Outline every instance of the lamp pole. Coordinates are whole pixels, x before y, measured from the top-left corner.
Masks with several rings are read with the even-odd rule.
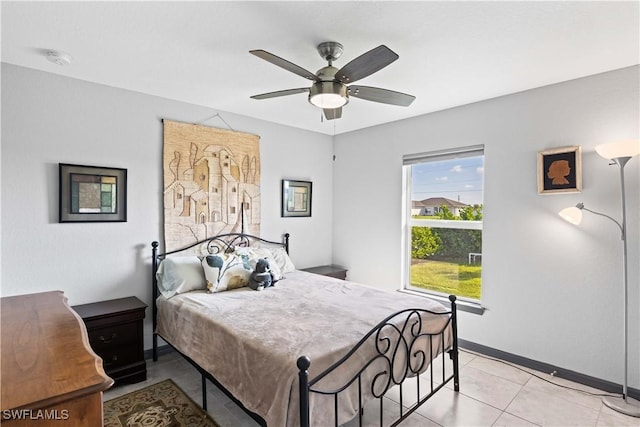
[[[624,172],[624,167],[631,157],[618,157],[611,160],[619,166],[620,174],[621,199],[622,207],[622,221],[619,225],[622,231],[623,251],[623,288],[624,310],[623,330],[624,344],[624,373],[622,399],[607,397],[603,398],[603,403],[608,407],[616,411],[635,417],[640,417],[640,407],[639,407],[628,402],[628,395],[627,391],[628,383],[628,269],[627,254],[626,199]]]

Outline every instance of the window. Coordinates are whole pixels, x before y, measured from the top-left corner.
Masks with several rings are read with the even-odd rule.
[[[462,300],[479,302],[481,297],[483,191],[484,159],[483,145],[450,150],[403,156],[405,222],[404,251],[404,289],[445,296],[453,293]]]

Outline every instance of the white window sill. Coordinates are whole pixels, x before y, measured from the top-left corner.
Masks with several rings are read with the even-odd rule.
[[[456,301],[457,310],[467,312],[474,314],[482,315],[484,313],[485,309],[480,303],[465,301],[458,299]],[[399,289],[398,292],[404,293],[429,299],[436,300],[444,305],[449,308],[451,304],[448,297],[416,291],[408,289]]]

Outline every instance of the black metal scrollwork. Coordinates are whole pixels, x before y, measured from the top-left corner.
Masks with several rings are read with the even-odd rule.
[[[234,251],[236,247],[249,247],[250,243],[249,236],[244,234],[235,234],[230,234],[222,235],[211,238],[207,241],[206,248],[207,252],[210,254],[229,253]]]
[[[370,394],[375,398],[381,398],[393,387],[402,383],[408,378],[425,372],[439,354],[443,353],[445,348],[445,332],[452,320],[451,312],[438,313],[423,309],[407,309],[389,316],[375,327],[355,346],[343,357],[324,371],[308,382],[308,389],[310,393],[314,393],[333,396],[337,403],[337,395],[351,386],[357,383],[359,401],[362,402],[362,390],[363,374],[368,370],[370,381]],[[361,355],[372,342],[374,347],[373,354],[366,362],[361,364],[359,369],[339,387],[331,389],[325,389],[320,385],[322,379],[328,377],[333,373],[357,352]],[[429,331],[424,316],[447,315],[447,321],[435,331]],[[434,349],[434,338],[437,343]],[[431,393],[435,392],[432,385]]]
[[[406,315],[404,322],[399,326],[395,322],[397,315],[377,327],[375,340],[377,354],[373,359],[384,360],[386,368],[375,374],[372,381],[371,390],[373,396],[378,398],[385,394],[390,388],[401,383],[408,377],[413,376],[424,371],[432,361],[435,354],[439,354],[440,346],[434,351],[432,337],[441,333],[435,333],[423,332],[423,312],[416,309],[401,313]],[[428,350],[425,349],[424,340],[428,340]],[[387,378],[386,383],[381,383],[383,377]]]

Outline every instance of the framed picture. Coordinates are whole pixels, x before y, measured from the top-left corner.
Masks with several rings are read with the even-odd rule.
[[[59,163],[59,222],[127,222],[126,192],[127,186],[127,170],[125,169],[90,166],[67,164]]]
[[[282,196],[281,217],[311,217],[312,188],[312,182],[304,181],[282,180]]]
[[[573,146],[546,150],[538,152],[538,194],[573,193],[580,192],[582,188],[582,179],[581,146]]]

